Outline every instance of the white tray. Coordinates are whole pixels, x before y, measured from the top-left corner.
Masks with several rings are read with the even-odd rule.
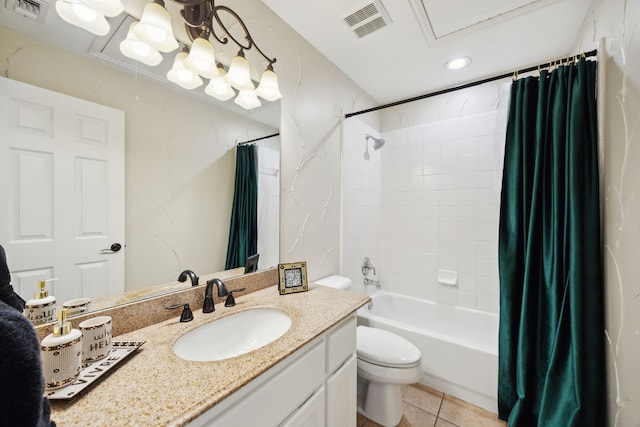
[[[103,375],[119,366],[122,361],[127,359],[131,355],[147,341],[112,341],[112,350],[109,355],[99,360],[83,365],[82,369],[79,376],[75,381],[68,385],[63,387],[51,390],[45,390],[45,396],[51,400],[64,400],[73,398]]]

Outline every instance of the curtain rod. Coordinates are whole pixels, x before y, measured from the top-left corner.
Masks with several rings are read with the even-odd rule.
[[[457,86],[402,100],[355,112],[345,114],[346,119],[355,116],[395,106],[424,99],[431,97],[448,93],[480,85],[486,83],[510,77],[516,76],[519,74],[534,71],[541,69],[550,67],[559,62],[561,63],[572,59],[576,57],[591,57],[597,55],[597,49],[594,50],[575,55],[573,55],[557,60],[542,64],[537,65],[507,73],[475,81]]]
[[[276,133],[258,138],[257,138],[250,140],[236,143],[238,144],[236,145],[244,145],[248,144],[265,139],[266,139],[278,136],[280,135],[279,133]]]

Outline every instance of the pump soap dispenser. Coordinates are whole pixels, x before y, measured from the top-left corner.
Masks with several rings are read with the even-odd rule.
[[[31,321],[35,325],[50,322],[56,320],[56,299],[54,296],[50,296],[45,288],[46,284],[51,281],[58,280],[56,278],[39,281],[38,286],[39,290],[35,293],[34,298],[27,301],[25,305],[25,314]]]
[[[63,308],[58,313],[58,318],[59,322],[54,325],[53,333],[46,336],[41,342],[41,351],[43,366],[43,372],[45,380],[45,388],[49,390],[61,387],[70,383],[78,377],[81,371],[82,366],[81,362],[82,358],[82,333],[77,329],[72,329],[71,323],[67,321],[67,314],[68,310]]]

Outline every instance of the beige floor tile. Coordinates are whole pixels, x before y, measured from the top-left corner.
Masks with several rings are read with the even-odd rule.
[[[444,420],[454,424],[460,427],[506,427],[506,423],[498,419],[497,415],[451,396],[445,395],[442,404],[438,417]]]
[[[436,422],[437,417],[433,414],[420,409],[407,403],[403,403],[403,416],[400,423],[397,427],[434,427]]]
[[[403,386],[402,391],[402,397],[403,401],[432,414],[437,415],[440,408],[443,397],[443,393],[421,384],[415,384],[413,385]]]
[[[367,420],[365,417],[358,412],[357,415],[357,424],[356,422],[357,427],[362,427]]]
[[[434,427],[460,427],[447,421],[442,419],[443,418],[438,418]]]

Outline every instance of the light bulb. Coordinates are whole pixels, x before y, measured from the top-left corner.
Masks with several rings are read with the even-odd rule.
[[[238,105],[245,109],[249,110],[260,106],[261,104],[257,96],[256,95],[254,90],[250,90],[244,89],[246,90],[240,90],[234,102]]]
[[[98,36],[104,36],[110,31],[110,27],[103,14],[86,4],[77,0],[58,0],[55,5],[57,14],[65,21],[71,24],[84,29]]]
[[[172,82],[186,89],[194,89],[202,85],[203,82],[199,75],[191,71],[184,68],[184,60],[187,56],[186,52],[182,51],[176,55],[173,66],[167,74],[167,79]]]
[[[210,79],[218,74],[218,70],[216,64],[213,47],[209,41],[204,38],[200,37],[194,40],[188,56],[184,61],[184,67],[204,77]]]
[[[245,58],[242,50],[240,50],[237,55],[232,60],[227,75],[227,79],[233,87],[239,90],[249,90],[254,89],[250,75],[250,67],[248,62]]]
[[[268,101],[275,101],[281,98],[282,96],[279,90],[278,82],[277,77],[270,63],[266,71],[263,73],[260,82],[256,90],[256,94],[264,99]]]
[[[160,53],[146,43],[137,39],[134,32],[135,27],[138,25],[138,22],[133,22],[130,26],[126,39],[120,43],[120,51],[126,56],[150,66],[156,66],[162,61],[162,57]]]
[[[170,15],[164,7],[156,3],[148,3],[145,7],[139,23],[134,30],[136,37],[140,40],[145,42],[161,52],[169,52],[178,48],[178,44],[173,34]]]

